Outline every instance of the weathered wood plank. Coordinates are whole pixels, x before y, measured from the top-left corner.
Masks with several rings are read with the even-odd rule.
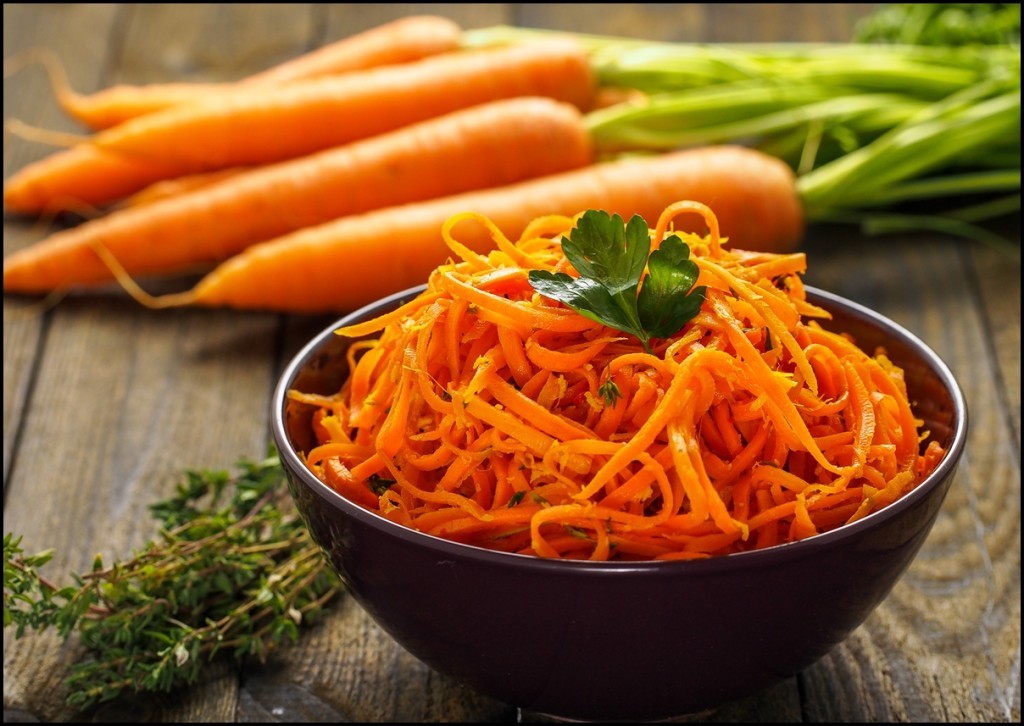
[[[19,418],[22,435],[6,490],[5,530],[24,534],[26,548],[55,547],[57,555],[49,567],[53,575],[86,569],[98,552],[108,560],[124,555],[156,533],[146,507],[154,500],[170,494],[185,468],[229,468],[237,458],[262,456],[268,441],[267,412],[280,330],[280,316],[196,310],[169,311],[165,314],[141,309],[116,291],[65,298],[49,315],[27,409]],[[286,22],[305,6],[269,8],[266,15],[238,6],[121,5],[104,26],[75,22],[85,6],[65,6],[68,24],[60,34],[31,36],[25,43],[56,45],[77,66],[102,69],[102,59],[85,60],[74,44],[111,53],[107,73],[78,86],[83,89],[116,83],[173,80],[189,69],[195,79],[211,77],[204,69],[223,68],[229,56],[239,65],[228,69],[233,76],[265,67],[272,54],[243,58],[241,48],[303,47],[313,24]],[[55,645],[51,639],[28,639],[5,645],[5,705],[50,720],[72,719],[76,712],[60,706],[61,680],[72,651]],[[229,668],[184,698],[156,701],[147,716],[151,720],[188,721],[233,720],[238,694],[237,677]],[[35,93],[22,91],[27,99],[44,95],[44,83]],[[220,47],[227,56],[205,55]]]
[[[1018,446],[1021,438],[1020,384],[1021,370],[1021,349],[1020,326],[1021,304],[1021,271],[1019,255],[1013,259],[1003,251],[982,245],[972,245],[970,249],[969,259],[965,261],[965,269],[973,270],[973,278],[984,309],[983,323],[998,366],[998,385],[1004,390],[1003,399],[1018,404],[1008,412]],[[1015,238],[1019,251],[1020,239],[1019,221],[1015,229],[1009,228],[1002,230],[1011,241]]]
[[[382,4],[333,4],[325,7],[325,15],[322,28],[327,39],[332,39],[360,32],[397,18],[413,15],[437,15],[449,18],[465,29],[511,23],[511,5],[502,3],[485,4],[471,3],[427,3],[423,4],[401,3]]]
[[[44,384],[36,373],[48,334],[50,316],[45,306],[4,299],[3,339],[4,352],[3,403],[4,531],[15,531],[13,523],[22,524],[19,513],[38,504],[35,493],[21,497],[22,511],[15,502],[21,489],[29,489],[36,482],[26,477],[24,486],[15,484],[20,479],[15,444],[31,437],[24,428],[34,389]],[[102,46],[67,41],[78,32],[93,38],[108,38],[117,15],[113,5],[37,6],[4,4],[4,59],[19,59],[22,54],[40,47],[56,50],[73,84],[86,91],[101,85]],[[10,645],[4,633],[4,716],[22,719],[57,720],[67,712],[51,694],[62,692],[63,666],[74,650],[63,651],[57,639],[47,634]],[[64,131],[80,130],[58,110],[44,72],[37,66],[24,66],[4,82],[4,115],[36,126]],[[12,172],[51,153],[53,148],[4,134],[4,179]],[[37,241],[46,230],[46,223],[4,219],[4,255]],[[21,531],[38,543],[32,546],[43,549],[52,529],[63,526],[45,518]],[[38,464],[45,467],[51,460],[48,451]],[[51,486],[60,482],[49,476]]]
[[[117,14],[112,5],[38,6],[5,4],[3,9],[5,61],[37,47],[58,50],[72,83],[85,91],[101,84],[102,45],[83,42],[86,37],[107,38]],[[3,332],[4,362],[3,456],[5,533],[13,530],[13,524],[21,522],[10,490],[18,456],[15,446],[23,437],[23,423],[36,382],[36,369],[50,317],[43,308],[5,299]],[[12,645],[5,631],[4,686],[5,718],[55,720],[67,712],[50,694],[62,692],[63,658],[73,655],[73,649],[63,649],[56,637],[46,634]],[[58,110],[40,66],[24,66],[4,82],[5,118],[16,118],[33,125],[67,131],[79,130]],[[51,152],[52,148],[4,135],[4,176]],[[41,237],[46,226],[4,218],[4,255]],[[26,532],[42,549],[50,538],[49,530],[42,525]],[[23,498],[26,507],[37,503],[34,494]],[[39,465],[51,461],[47,455]],[[25,478],[26,487],[34,482]]]
[[[308,3],[289,4],[275,3],[260,4],[255,12],[252,6],[229,4],[159,4],[132,4],[125,14],[122,33],[124,39],[112,61],[112,77],[128,71],[132,83],[179,81],[233,81],[301,54],[318,44],[317,17]]]
[[[745,4],[711,3],[707,4],[615,3],[598,4],[583,12],[578,4],[564,3],[520,4],[515,6],[514,24],[525,26],[676,42],[768,42],[783,41],[844,42],[850,39],[856,22],[870,12],[872,4],[861,3],[841,4]]]
[[[103,44],[67,41],[73,37],[107,37],[112,27],[116,13],[112,5],[49,5],[5,4],[3,10],[5,60],[13,64],[13,73],[4,82],[4,120],[17,119],[33,126],[71,132],[81,131],[77,125],[65,117],[56,104],[42,66],[28,62],[28,54],[40,48],[57,52],[73,86],[85,90],[99,87],[103,62]],[[46,319],[44,306],[4,298],[3,338],[4,351],[3,452],[3,471],[5,492],[12,464],[12,454],[32,382],[33,363],[36,359]],[[4,133],[4,176],[54,151],[51,147]],[[47,229],[47,222],[4,218],[3,256],[40,239]]]
[[[583,12],[579,4],[563,3],[533,4],[524,3],[515,6],[514,24],[529,27],[548,28],[573,32],[641,38],[659,41],[695,41],[706,36],[709,13],[707,4],[614,3],[593,5]]]
[[[707,5],[709,18],[702,40],[721,42],[788,42],[792,41],[829,42],[846,42],[851,39],[856,22],[870,12],[874,5],[866,3],[837,3],[745,4],[713,3]]]
[[[28,54],[40,48],[62,46],[74,27],[90,27],[97,37],[106,37],[115,16],[110,6],[101,9],[80,7],[67,11],[49,5],[41,11],[26,4],[4,4],[3,23],[5,63],[4,106],[5,120],[13,118],[35,125],[75,132],[78,128],[58,110],[50,92],[42,68],[29,60]],[[10,456],[22,416],[43,323],[46,307],[30,302],[14,301],[4,296],[4,482],[6,487],[11,463]],[[94,46],[67,44],[64,54],[73,84],[85,89],[99,85],[101,58]],[[49,154],[53,149],[4,133],[4,177],[26,165]],[[5,216],[3,246],[4,256],[33,242],[45,233],[45,225],[22,219],[11,219]],[[11,64],[12,72],[7,78],[7,64]]]
[[[862,239],[852,232],[821,233],[808,247],[808,281],[872,307],[920,336],[946,361],[963,388],[972,417],[967,453],[935,526],[916,561],[885,602],[851,638],[804,674],[808,720],[1010,721],[1019,719],[1020,571],[1020,486],[1019,441],[1010,425],[1013,403],[997,385],[999,363],[986,339],[985,311],[977,297],[978,281],[971,279],[962,242],[932,236]],[[1019,272],[1011,267],[1004,284],[1009,296],[1019,296]]]

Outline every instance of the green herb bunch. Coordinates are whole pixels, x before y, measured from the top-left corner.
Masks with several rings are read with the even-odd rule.
[[[854,38],[856,42],[873,43],[890,43],[941,46],[1020,44],[1020,4],[963,3],[959,4],[929,3],[895,3],[883,5],[857,25]]]
[[[4,625],[15,625],[17,638],[29,631],[53,628],[66,640],[76,632],[89,655],[70,667],[68,704],[84,708],[127,692],[165,692],[197,680],[204,664],[219,656],[266,658],[279,645],[297,640],[300,626],[313,622],[342,587],[293,507],[279,460],[273,456],[259,462],[240,461],[238,474],[221,471],[188,471],[175,496],[151,505],[151,514],[160,523],[159,536],[128,558],[106,566],[98,557],[88,573],[72,575],[72,585],[57,586],[38,571],[52,558],[52,550],[28,556],[21,547],[22,537],[7,533],[4,538]]]

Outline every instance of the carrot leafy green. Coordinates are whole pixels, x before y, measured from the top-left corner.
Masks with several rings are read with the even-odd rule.
[[[1019,258],[1019,236],[985,223],[1012,220],[1020,211],[1020,58],[1020,4],[946,4],[882,3],[858,23],[850,42],[810,43],[715,43],[659,42],[603,35],[573,34],[587,49],[599,86],[632,90],[630,101],[590,110],[585,120],[596,149],[613,154],[661,152],[680,148],[735,143],[754,147],[788,163],[797,175],[797,186],[807,222],[852,225],[869,235],[931,230],[990,244]],[[554,31],[502,26],[470,30],[463,36],[463,47],[479,47],[535,38]]]
[[[656,251],[650,253],[650,233],[647,223],[636,214],[626,224],[621,216],[597,210],[587,210],[579,219],[577,225],[562,242],[563,253],[579,274],[577,278],[565,273],[531,269],[528,280],[536,291],[568,306],[592,320],[633,335],[649,350],[651,338],[665,338],[675,334],[698,313],[704,300],[705,286],[694,288],[699,272],[696,263],[689,259],[689,247],[676,235],[668,236]]]

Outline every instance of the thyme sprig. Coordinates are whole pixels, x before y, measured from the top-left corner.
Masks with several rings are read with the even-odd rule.
[[[131,556],[107,566],[97,557],[90,572],[71,575],[72,585],[57,585],[38,571],[52,558],[53,551],[25,554],[21,536],[4,535],[4,625],[15,626],[15,637],[52,628],[65,640],[77,634],[88,655],[70,666],[68,703],[83,709],[126,692],[165,692],[197,681],[205,664],[218,657],[255,658],[263,662],[280,645],[298,640],[300,626],[313,622],[342,587],[308,533],[289,496],[284,473],[275,455],[258,462],[241,461],[237,471],[187,471],[174,496],[150,505],[151,514],[160,524],[159,535]]]

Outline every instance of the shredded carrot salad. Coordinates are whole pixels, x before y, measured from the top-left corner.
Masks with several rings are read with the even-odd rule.
[[[535,219],[516,243],[509,240],[487,219],[470,213],[451,218],[442,231],[456,260],[435,269],[424,292],[393,312],[336,331],[356,339],[348,351],[349,378],[335,396],[290,391],[291,399],[315,406],[313,424],[319,445],[304,454],[309,469],[346,498],[397,523],[447,539],[491,549],[551,558],[603,560],[689,559],[746,551],[803,539],[864,517],[914,489],[945,454],[935,441],[921,450],[926,435],[911,409],[901,371],[880,351],[866,355],[850,338],[826,331],[816,321],[829,313],[807,301],[800,277],[806,268],[805,255],[757,253],[723,247],[713,213],[701,204],[682,202],[667,208],[651,232],[651,249],[656,249],[680,212],[698,212],[705,217],[708,235],[681,234],[708,290],[700,312],[672,338],[652,341],[650,353],[634,337],[596,322],[534,291],[528,280],[529,269],[574,273],[559,244],[576,219],[556,216]],[[488,226],[497,248],[485,256],[455,240],[453,227],[469,217]]]

